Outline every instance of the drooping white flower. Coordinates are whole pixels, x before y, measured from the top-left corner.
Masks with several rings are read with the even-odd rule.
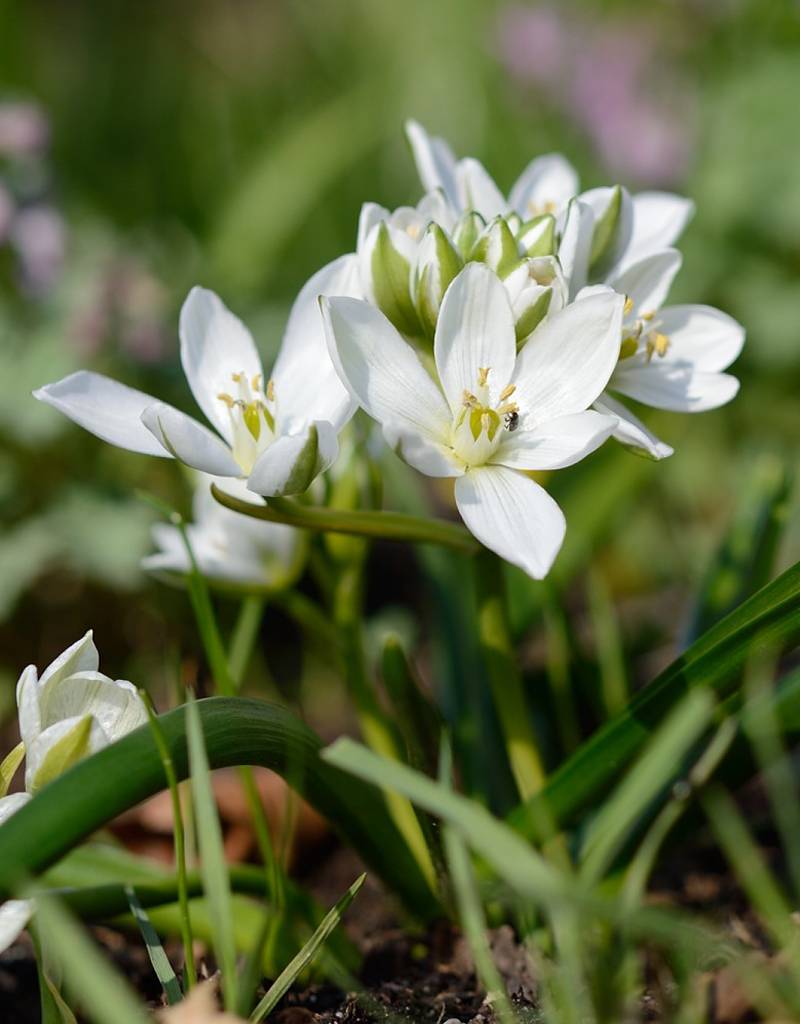
[[[417,353],[378,310],[365,301],[336,297],[323,302],[331,356],[340,374],[367,413],[381,423],[386,440],[406,462],[429,476],[455,478],[455,501],[468,528],[484,544],[537,579],[546,575],[561,545],[565,529],[564,515],[554,501],[528,472],[570,466],[598,447],[614,428],[616,419],[588,410],[606,384],[618,358],[623,299],[610,291],[573,303],[548,319],[518,354],[513,315],[506,290],[494,272],[474,262],[462,270],[449,287],[441,306],[434,342],[435,378],[426,370]]]
[[[739,391],[738,379],[724,372],[740,354],[745,340],[745,329],[727,314],[706,305],[662,306],[681,263],[681,256],[675,249],[666,249],[639,260],[611,278],[610,287],[626,298],[619,360],[608,384],[608,391],[594,404],[597,410],[617,416],[620,420],[614,436],[623,443],[658,460],[672,454],[672,449],[657,438],[613,395],[617,394],[659,409],[680,412],[700,412],[716,408],[730,401]],[[587,295],[603,289],[590,288],[579,294]]]
[[[314,275],[301,291],[293,307],[282,346],[270,378],[265,377],[259,355],[249,331],[212,292],[198,287],[191,290],[180,314],[181,362],[195,400],[216,431],[153,397],[95,373],[80,371],[34,392],[35,397],[51,405],[100,438],[127,450],[164,457],[174,457],[195,469],[218,476],[248,479],[251,489],[265,495],[297,493],[306,490],[313,478],[332,463],[338,451],[337,433],[352,414],[354,404],[338,380],[327,356],[317,302],[321,294],[359,294],[354,257],[339,258]]]
[[[200,473],[193,498],[193,523],[187,527],[187,535],[199,571],[209,579],[225,585],[266,590],[283,589],[293,581],[302,567],[306,541],[302,531],[281,524],[262,521],[232,511],[214,500],[209,487],[214,483],[237,498],[262,506],[243,481],[209,476]],[[153,528],[153,538],[158,550],[141,561],[143,568],[158,575],[183,577],[191,570],[189,556],[179,529],[165,523],[156,523]]]
[[[666,192],[651,191],[629,196],[624,189],[599,188],[580,193],[578,174],[562,155],[554,153],[535,158],[519,177],[506,198],[481,163],[473,158],[458,160],[445,140],[430,136],[416,121],[408,121],[406,130],[423,187],[428,191],[441,189],[453,210],[462,213],[473,208],[487,220],[497,216],[515,215],[526,221],[543,214],[552,214],[556,217],[564,251],[562,262],[573,296],[588,283],[602,281],[610,270],[618,272],[648,255],[674,245],[693,214],[694,204],[686,198]],[[570,204],[577,199],[581,205],[572,211],[572,224],[567,225]],[[594,274],[590,275],[593,246],[596,265]],[[570,237],[565,246],[563,240],[569,231]]]
[[[0,796],[0,826],[30,800],[36,791],[83,758],[120,738],[147,721],[147,713],[136,688],[127,681],[113,680],[99,672],[99,656],[90,630],[50,664],[40,677],[35,666],[30,665],[21,673],[16,690],[21,741],[25,756],[25,792]],[[34,910],[34,900],[9,900],[0,906],[0,953],[9,946],[26,926]],[[11,756],[16,767],[15,751]]]

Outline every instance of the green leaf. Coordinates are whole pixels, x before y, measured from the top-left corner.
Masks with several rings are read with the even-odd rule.
[[[57,951],[63,966],[65,985],[73,1000],[79,1001],[90,1020],[96,1024],[148,1024],[150,1016],[126,982],[112,967],[83,930],[54,898],[37,898],[38,926]]]
[[[706,633],[633,699],[625,710],[600,729],[552,775],[542,793],[512,813],[510,822],[528,836],[536,833],[535,815],[541,813],[540,801],[556,821],[565,824],[609,787],[623,769],[651,737],[658,724],[690,689],[706,686],[722,698],[741,693],[741,669],[749,658],[761,651],[774,652],[797,642],[800,637],[800,562],[764,588]]]
[[[212,698],[197,702],[211,768],[244,764],[261,765],[280,773],[358,851],[368,865],[400,896],[408,910],[425,921],[438,914],[438,906],[386,809],[381,794],[373,785],[360,783],[320,760],[321,741],[312,730],[281,706],[245,698]],[[37,875],[111,819],[167,786],[164,769],[149,726],[144,726],[74,766],[48,786],[0,826],[0,896],[9,896],[19,879]],[[187,777],[186,710],[182,707],[158,717],[179,781]]]
[[[776,550],[787,521],[791,475],[780,461],[771,456],[760,459],[741,490],[743,497],[732,524],[708,571],[697,601],[686,636],[687,643],[691,642],[767,583],[773,571]]]
[[[222,833],[212,786],[202,724],[195,701],[191,697],[187,706],[187,731],[192,800],[200,857],[200,865],[205,894],[210,906],[214,923],[214,948],[221,971],[226,1009],[233,1010],[236,1006],[236,955],[229,879],[224,855]]]
[[[256,1022],[263,1020],[275,1007],[302,971],[311,964],[328,937],[338,925],[341,918],[361,888],[366,878],[366,874],[362,874],[329,912],[308,941],[294,959],[287,966],[272,985],[251,1015],[250,1020]]]
[[[125,889],[131,911],[136,920],[145,943],[150,961],[164,991],[168,1004],[173,1005],[181,1001],[183,997],[181,989],[176,976],[157,934],[145,911],[140,904],[133,886],[127,885]]]
[[[11,782],[19,766],[22,762],[25,756],[25,746],[23,742],[19,742],[9,753],[0,764],[0,798],[6,795]]]

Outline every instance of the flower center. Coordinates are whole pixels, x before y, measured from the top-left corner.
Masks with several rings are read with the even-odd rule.
[[[660,321],[656,320],[656,312],[645,312],[634,320],[626,322],[623,326],[623,336],[621,344],[619,360],[624,360],[633,356],[641,350],[645,352],[648,364],[655,354],[662,359],[669,350],[671,342],[668,336],[659,330]],[[633,305],[631,298],[627,298],[624,309],[627,315],[632,311]]]
[[[530,200],[527,205],[527,211],[530,217],[541,216],[547,214],[555,214],[558,205],[552,200],[547,200],[543,202],[537,202]]]
[[[244,372],[232,374],[231,380],[235,386],[234,393],[220,392],[217,397],[226,406],[231,424],[233,456],[245,475],[249,475],[257,458],[271,443],[275,430],[275,397],[273,381],[269,381],[265,392],[262,387],[262,379],[260,374],[249,379]]]
[[[516,390],[515,385],[507,385],[500,394],[497,405],[492,405],[488,382],[491,368],[479,368],[475,391],[464,390],[462,406],[453,422],[451,445],[455,455],[468,466],[479,466],[486,463],[500,444],[504,431],[513,432],[517,427],[519,420],[519,411],[517,403],[509,400]]]

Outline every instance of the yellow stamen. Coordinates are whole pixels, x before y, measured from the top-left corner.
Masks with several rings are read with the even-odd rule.
[[[486,386],[488,378],[490,372],[490,368],[486,367],[487,368],[479,368],[478,375],[478,382],[480,387]]]
[[[655,311],[649,311],[641,314],[641,319],[648,322],[652,320],[655,316]]]
[[[242,378],[242,373],[236,372],[231,374],[232,382],[236,383],[240,383]]]
[[[236,403],[232,396],[226,393],[219,393],[216,397],[220,400],[231,410]]]
[[[670,345],[670,341],[668,337],[662,333],[653,330],[648,337],[647,342],[647,349],[648,359],[652,358],[653,354],[657,354],[658,356],[663,358],[666,354]]]
[[[619,359],[626,359],[635,355],[638,349],[638,340],[633,337],[627,337],[622,340],[620,351]]]
[[[629,315],[632,311],[634,307],[634,302],[630,296],[626,296],[624,307],[624,314]]]
[[[508,384],[503,390],[500,394],[499,399],[501,402],[506,400],[508,398],[514,393],[516,389],[516,385],[512,384]]]
[[[274,402],[275,398],[275,390],[274,383],[273,379],[270,379],[267,384],[266,392],[266,396],[269,401]]]

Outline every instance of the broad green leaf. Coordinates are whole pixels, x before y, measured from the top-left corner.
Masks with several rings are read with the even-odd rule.
[[[222,832],[212,786],[202,724],[195,701],[191,696],[187,708],[187,724],[189,763],[193,807],[205,894],[210,906],[214,925],[214,948],[220,968],[226,1008],[232,1011],[236,1006],[236,955],[229,879],[224,854]]]
[[[128,984],[99,951],[84,931],[65,909],[54,898],[38,898],[37,903],[37,915],[40,929],[54,945],[62,962],[65,986],[73,999],[78,1001],[93,1024],[148,1024],[151,1019],[144,1006],[140,1004]]]
[[[532,835],[536,829],[535,815],[541,812],[540,800],[555,820],[564,824],[609,788],[612,782],[651,737],[658,724],[690,689],[706,686],[722,699],[741,692],[741,670],[746,661],[760,652],[775,652],[796,643],[800,637],[800,564],[796,564],[756,594],[706,633],[632,700],[626,709],[600,729],[552,775],[542,793],[512,813],[509,821],[525,834]]]
[[[251,1015],[250,1020],[256,1022],[263,1020],[275,1007],[291,986],[300,973],[312,962],[329,936],[337,926],[342,917],[362,886],[366,878],[366,874],[362,874],[329,912],[303,948],[284,970],[272,985]]]
[[[133,886],[126,885],[125,889],[131,911],[138,925],[147,950],[150,961],[163,989],[168,1003],[172,1006],[182,1000],[182,992],[173,968],[166,954],[159,938],[147,914],[139,902]]]
[[[408,911],[427,921],[439,912],[438,905],[386,809],[382,796],[372,784],[363,784],[324,763],[320,757],[321,742],[315,733],[286,709],[264,701],[242,698],[211,698],[197,702],[211,768],[245,764],[262,765],[282,775],[358,851],[366,863],[401,897]],[[74,766],[49,785],[0,827],[0,895],[9,895],[20,878],[36,876],[112,818],[166,787],[165,771],[149,726],[144,726]],[[186,709],[179,708],[158,718],[179,780],[187,778]]]

